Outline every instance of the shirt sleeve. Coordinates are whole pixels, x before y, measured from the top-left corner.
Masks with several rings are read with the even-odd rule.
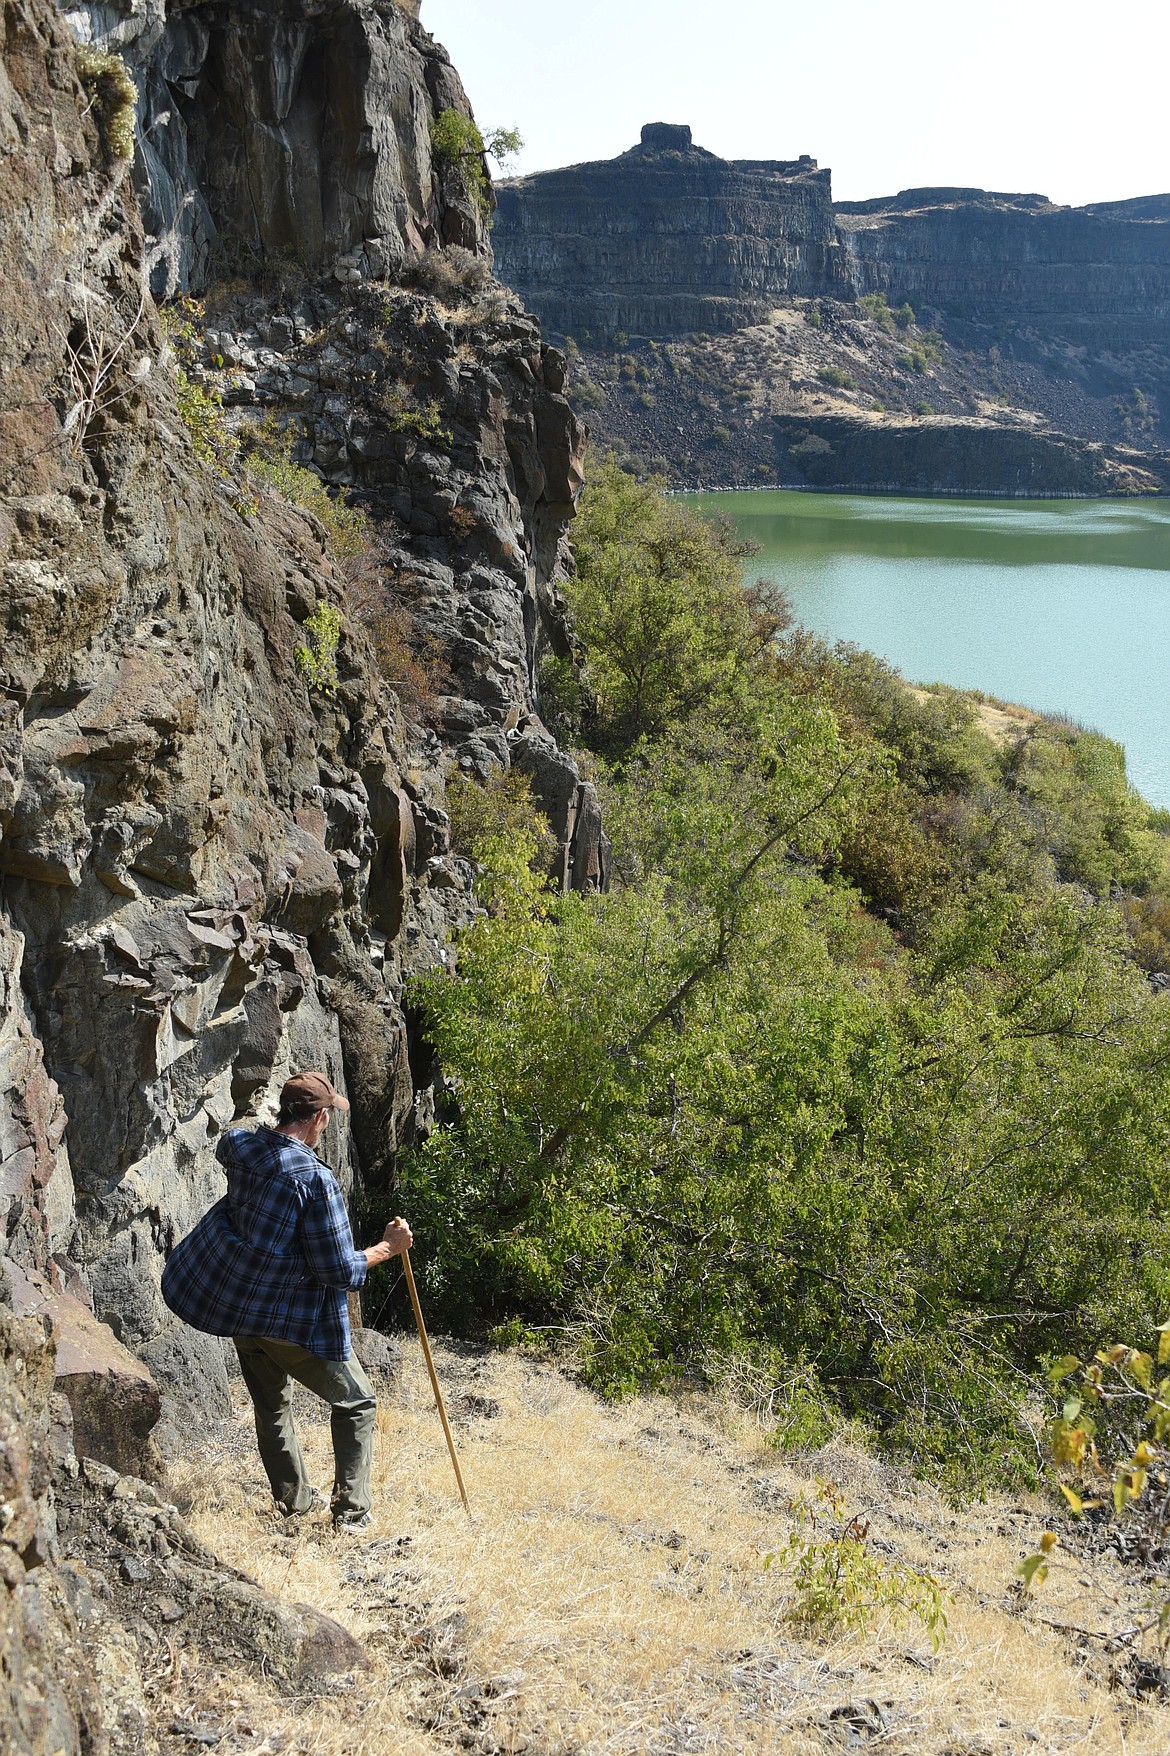
[[[301,1243],[312,1277],[324,1285],[339,1290],[354,1289],[364,1284],[369,1270],[365,1255],[354,1247],[350,1225],[339,1187],[331,1178],[322,1178],[312,1191],[302,1211],[301,1226]]]

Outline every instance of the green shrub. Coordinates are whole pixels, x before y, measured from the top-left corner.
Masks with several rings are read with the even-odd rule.
[[[884,1612],[895,1627],[910,1617],[922,1623],[937,1653],[945,1638],[947,1597],[936,1578],[905,1566],[884,1564],[869,1546],[869,1523],[858,1516],[847,1517],[844,1499],[831,1483],[820,1482],[814,1497],[799,1497],[789,1505],[795,1523],[785,1546],[764,1556],[765,1569],[777,1564],[791,1574],[796,1599],[788,1618],[798,1627],[825,1636],[865,1629],[879,1612]]]
[[[534,867],[546,870],[556,851],[556,842],[549,824],[533,799],[530,778],[514,769],[492,775],[485,785],[453,771],[447,778],[446,795],[452,851],[468,859],[477,859],[483,845],[501,840],[531,847],[531,860]]]
[[[436,1319],[481,1334],[563,1337],[586,1380],[613,1395],[699,1373],[709,1382],[754,1371],[790,1385],[772,1420],[781,1442],[813,1442],[834,1410],[958,1495],[998,1479],[1039,1479],[1031,1412],[1039,1372],[1081,1335],[1108,1336],[1158,1322],[1170,1296],[1170,1118],[1162,1069],[1170,1062],[1170,1007],[1151,993],[1109,890],[1118,881],[1151,896],[1166,840],[1133,801],[1109,740],[1052,724],[1005,754],[978,731],[970,701],[952,691],[914,691],[874,656],[829,648],[787,625],[774,597],[743,585],[744,555],[733,539],[605,459],[593,470],[575,527],[577,570],[564,583],[582,656],[579,732],[612,841],[613,889],[606,895],[557,894],[541,877],[533,828],[502,815],[459,834],[476,851],[480,913],[458,940],[455,976],[437,971],[411,989],[459,1107],[398,1167]],[[790,1559],[810,1621],[845,1603],[881,1603],[862,1535],[840,1521],[827,1531],[801,1529]],[[919,1584],[895,1579],[910,1614]]]
[[[299,644],[294,648],[294,657],[298,673],[304,677],[310,688],[330,694],[337,686],[337,654],[342,628],[341,614],[335,606],[322,599],[304,624],[309,636],[308,642]]]
[[[237,459],[240,447],[238,437],[228,429],[224,414],[222,394],[217,386],[206,386],[188,376],[184,369],[180,368],[176,372],[178,410],[198,457],[226,476]]]
[[[342,564],[357,561],[369,547],[371,540],[370,524],[364,512],[350,504],[343,492],[333,496],[312,469],[295,461],[292,455],[294,440],[291,429],[283,428],[273,416],[247,428],[242,436],[247,475],[255,482],[315,516],[324,528],[326,545],[333,558]]]
[[[589,378],[580,375],[571,388],[571,399],[580,407],[586,409],[596,409],[605,406],[606,396],[601,387]]]
[[[408,433],[442,449],[448,448],[454,440],[451,430],[444,425],[441,404],[433,398],[420,402],[408,386],[399,383],[385,386],[380,397],[380,407],[390,431]]]
[[[847,371],[840,367],[833,365],[828,365],[821,368],[817,375],[819,380],[828,385],[841,388],[856,388],[856,379]]]
[[[1039,835],[1063,879],[1084,885],[1096,895],[1106,897],[1114,887],[1142,893],[1165,876],[1165,839],[1151,826],[1149,808],[1128,782],[1123,747],[1102,735],[1058,720],[1041,720],[1013,748],[1007,766],[1007,782],[1030,809]]]
[[[539,685],[538,699],[542,719],[561,743],[574,743],[580,734],[588,704],[588,697],[577,668],[569,657],[556,655],[550,652],[541,657],[538,673]]]
[[[857,302],[862,310],[884,330],[893,333],[897,321],[895,315],[889,308],[885,294],[880,292],[862,295]]]

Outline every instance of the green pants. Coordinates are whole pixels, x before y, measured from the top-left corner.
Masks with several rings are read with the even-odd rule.
[[[373,1434],[376,1414],[375,1393],[363,1368],[355,1356],[344,1362],[323,1359],[298,1345],[270,1337],[246,1336],[234,1338],[243,1376],[254,1406],[256,1432],[260,1455],[277,1502],[289,1514],[308,1510],[312,1503],[312,1492],[291,1412],[293,1378],[331,1405],[331,1429],[335,1463],[332,1508],[334,1517],[367,1512],[371,1504],[370,1477]]]

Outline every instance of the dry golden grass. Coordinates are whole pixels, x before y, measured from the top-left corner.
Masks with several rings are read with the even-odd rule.
[[[324,1517],[301,1521],[297,1535],[272,1516],[244,1408],[218,1440],[192,1459],[178,1485],[200,1537],[271,1591],[337,1615],[368,1647],[373,1670],[315,1700],[272,1699],[260,1678],[233,1678],[220,1717],[255,1734],[225,1735],[218,1748],[336,1756],[401,1756],[462,1749],[543,1753],[746,1751],[792,1755],[851,1747],[934,1756],[992,1756],[1030,1750],[1161,1756],[1170,1746],[1170,1707],[1140,1707],[1110,1682],[1105,1657],[1085,1656],[1039,1617],[1103,1630],[1119,1606],[1081,1580],[1077,1564],[1055,1575],[1035,1603],[1021,1604],[1012,1571],[1041,1528],[1041,1507],[1001,1502],[956,1513],[930,1490],[844,1445],[805,1460],[783,1459],[713,1410],[652,1397],[617,1407],[602,1404],[551,1368],[512,1357],[440,1351],[474,1518],[463,1515],[417,1347],[406,1345],[401,1389],[379,1412],[374,1529],[360,1536],[335,1536]],[[802,1638],[787,1623],[794,1589],[783,1568],[762,1565],[790,1529],[789,1502],[819,1475],[834,1478],[852,1510],[869,1519],[882,1558],[935,1572],[951,1595],[948,1639],[937,1657],[922,1627],[880,1615],[863,1635]],[[321,1486],[331,1479],[327,1427],[306,1397],[301,1434]],[[189,1674],[188,1692],[230,1686]]]
[[[975,726],[1000,747],[1012,743],[1041,720],[1042,715],[1029,708],[989,698],[972,699]],[[907,685],[909,692],[921,701],[930,700],[934,692],[916,685]]]

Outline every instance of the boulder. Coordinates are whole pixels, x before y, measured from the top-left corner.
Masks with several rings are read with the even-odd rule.
[[[56,1345],[55,1381],[72,1410],[74,1447],[79,1457],[90,1457],[122,1472],[148,1479],[158,1473],[158,1461],[151,1435],[160,1413],[160,1393],[151,1372],[120,1343],[112,1330],[76,1299],[54,1290],[42,1275],[13,1262],[8,1264],[14,1307],[18,1316],[34,1316],[50,1320]]]
[[[366,1668],[370,1664],[364,1648],[341,1624],[304,1603],[287,1603],[272,1596],[250,1582],[219,1569],[195,1565],[176,1554],[165,1563],[166,1571],[194,1613],[213,1623],[218,1636],[238,1644],[260,1659],[267,1669],[284,1678],[299,1681]]]

